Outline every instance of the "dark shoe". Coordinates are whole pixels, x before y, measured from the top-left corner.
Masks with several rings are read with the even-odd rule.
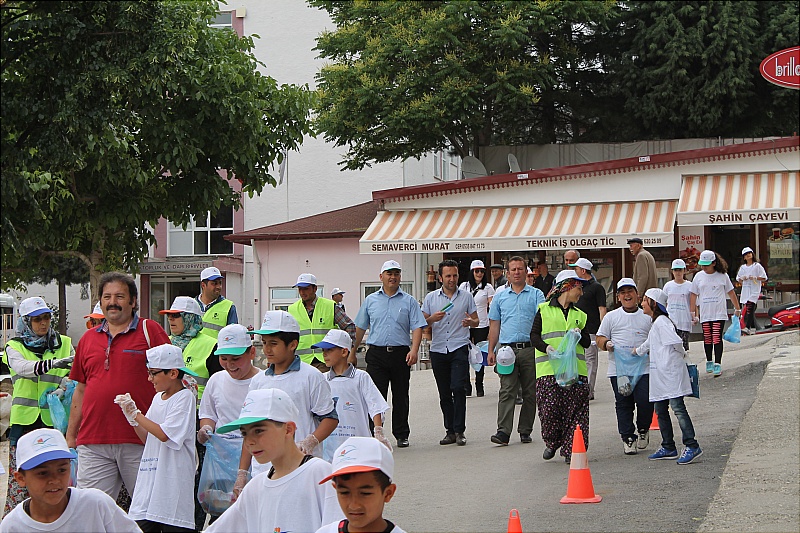
[[[522,443],[532,443],[532,438],[530,434],[526,433],[521,433],[520,435],[520,439]]]
[[[445,437],[444,438],[440,440],[439,444],[442,445],[447,445],[451,444],[456,443],[456,434],[454,433],[447,433]]]
[[[484,390],[482,388],[478,390],[477,391],[476,396],[479,397],[483,397],[485,394]]]
[[[457,445],[462,446],[466,445],[467,441],[466,438],[463,433],[457,433],[455,437]]]
[[[552,459],[555,455],[556,450],[548,447],[546,447],[543,452],[543,458],[544,460],[548,460]]]
[[[473,387],[469,386],[465,388],[465,392],[468,397],[472,396],[472,388]]]
[[[405,448],[409,447],[409,440],[406,438],[398,438],[397,441],[397,447],[400,448]]]
[[[571,458],[572,457],[568,456],[566,457],[565,458],[565,463],[567,464],[571,464]]]
[[[494,443],[500,445],[507,446],[509,442],[509,435],[508,435],[501,431],[498,431],[495,435],[491,436],[490,440]]]
[[[523,400],[522,397],[517,397],[515,401],[516,406],[517,405],[521,405],[523,404]]]

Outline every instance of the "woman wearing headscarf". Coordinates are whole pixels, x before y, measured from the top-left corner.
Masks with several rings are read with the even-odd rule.
[[[536,396],[543,440],[545,444],[543,459],[548,460],[553,458],[558,448],[568,464],[571,460],[573,435],[576,427],[580,423],[587,449],[589,437],[589,389],[584,349],[590,346],[591,340],[589,334],[584,331],[588,315],[573,305],[581,298],[585,281],[573,270],[563,270],[558,274],[545,302],[540,305],[531,330],[531,342],[536,351]],[[573,330],[580,334],[580,340],[576,348],[578,375],[578,381],[568,387],[562,387],[556,382],[554,369],[548,355],[557,349],[568,330]]]
[[[70,338],[55,331],[52,326],[52,312],[41,297],[32,297],[22,301],[19,308],[20,317],[16,326],[15,337],[7,342],[4,357],[9,367],[13,384],[13,395],[10,419],[9,444],[9,472],[16,471],[16,444],[21,436],[36,429],[54,427],[48,407],[40,407],[40,399],[43,394],[58,387],[68,375],[75,352]],[[27,489],[18,485],[12,475],[9,479],[4,515],[29,496]]]

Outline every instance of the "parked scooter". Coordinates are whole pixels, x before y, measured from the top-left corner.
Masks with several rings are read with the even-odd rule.
[[[800,325],[800,301],[795,301],[789,303],[769,308],[768,313],[773,331],[781,331],[787,328],[794,327]]]

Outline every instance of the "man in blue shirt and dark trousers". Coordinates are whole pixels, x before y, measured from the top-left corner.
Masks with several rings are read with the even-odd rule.
[[[438,266],[441,288],[426,295],[422,308],[423,315],[432,330],[431,361],[439,395],[446,433],[445,437],[440,440],[440,445],[456,443],[460,446],[466,445],[465,431],[466,423],[466,387],[469,377],[469,327],[476,327],[479,323],[476,306],[472,294],[458,288],[458,263],[453,260],[444,260]]]
[[[523,402],[520,410],[518,429],[522,443],[530,443],[536,411],[535,393],[536,385],[535,351],[530,342],[530,331],[539,306],[545,299],[544,294],[539,289],[526,284],[527,265],[523,257],[513,256],[508,260],[507,271],[511,286],[498,294],[493,298],[489,313],[490,326],[488,340],[488,365],[495,365],[497,349],[501,346],[510,346],[513,350],[516,358],[511,373],[499,375],[501,384],[498,403],[498,429],[496,434],[491,437],[492,442],[503,446],[508,445],[513,426],[515,402],[518,390],[521,386]]]
[[[368,349],[365,357],[367,365],[366,370],[384,398],[388,398],[388,389],[391,381],[392,393],[392,430],[399,448],[408,447],[410,430],[408,421],[410,368],[416,363],[423,329],[427,324],[418,303],[413,297],[400,289],[401,267],[397,261],[389,260],[384,263],[380,275],[382,288],[366,298],[355,320],[356,328],[355,347],[359,346],[367,329],[371,331],[367,340]],[[350,362],[356,365],[355,349],[351,353]]]

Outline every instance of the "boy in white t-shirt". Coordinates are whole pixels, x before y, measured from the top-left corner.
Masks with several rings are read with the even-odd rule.
[[[13,509],[0,523],[0,533],[58,532],[71,533],[77,531],[106,532],[140,532],[138,525],[121,510],[110,497],[103,492],[94,488],[80,489],[70,487],[70,460],[77,456],[68,447],[65,438],[59,431],[47,428],[34,430],[19,438],[16,449],[17,471],[13,473],[18,484],[28,489],[30,497]]]
[[[297,445],[302,452],[318,457],[322,457],[322,442],[335,430],[338,423],[338,417],[328,384],[323,374],[311,365],[302,362],[295,353],[300,339],[300,329],[297,320],[286,311],[266,311],[260,329],[248,333],[261,335],[262,350],[267,360],[268,368],[251,379],[250,390],[265,389],[274,387],[285,391],[291,398],[300,414],[294,421],[296,425],[295,437]],[[246,469],[250,466],[253,478],[263,470],[262,462],[252,460],[243,452],[239,467],[240,471],[233,491],[236,496],[247,482]]]
[[[371,532],[404,533],[401,529],[383,517],[384,506],[393,498],[397,487],[392,481],[394,462],[391,451],[375,439],[367,437],[350,437],[335,452],[332,467],[333,473],[321,481],[321,486],[332,479],[339,504],[346,517],[343,521],[329,523],[319,529],[315,533],[367,533]]]
[[[390,407],[367,373],[354,367],[347,361],[353,341],[345,330],[331,329],[322,341],[312,346],[312,348],[322,349],[325,363],[331,370],[324,375],[329,385],[339,418],[337,427],[323,442],[323,459],[330,462],[336,449],[350,436],[372,436],[369,424],[371,418],[373,423],[375,437],[391,450],[391,445],[388,439],[384,436],[383,427],[384,414]]]
[[[237,419],[249,389],[250,381],[260,371],[253,364],[255,356],[255,348],[245,326],[238,324],[231,324],[221,329],[218,336],[218,344],[214,354],[218,356],[220,364],[225,371],[216,373],[208,380],[199,408],[200,428],[197,434],[198,443],[206,445],[216,428]],[[228,438],[241,441],[241,436],[230,432]],[[216,515],[212,515],[211,521],[216,520]]]
[[[295,420],[301,416],[289,394],[277,388],[250,390],[247,395],[238,419],[218,428],[217,433],[226,433],[240,429],[246,451],[261,464],[271,464],[270,470],[256,476],[242,491],[236,502],[207,529],[207,533],[224,532],[310,532],[343,516],[337,505],[333,487],[320,485],[318,480],[331,474],[331,464],[302,451],[296,446],[294,436],[297,426]]]
[[[185,367],[181,348],[167,343],[147,350],[146,354],[149,379],[153,384],[156,394],[146,415],[142,414],[129,394],[118,395],[115,400],[145,446],[142,455],[129,514],[145,533],[165,530],[174,531],[195,531],[194,512],[194,482],[196,466],[196,453],[194,443],[196,416],[196,402],[194,394],[183,386],[183,374],[198,375]]]

